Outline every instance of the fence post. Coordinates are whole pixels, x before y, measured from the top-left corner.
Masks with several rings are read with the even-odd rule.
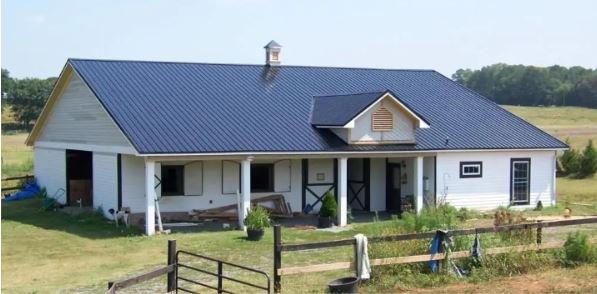
[[[168,248],[167,265],[175,265],[176,263],[176,255],[177,249],[176,240],[168,240]],[[177,281],[176,272],[176,266],[174,266],[174,267],[167,275],[167,291],[168,293],[175,292],[177,287],[176,285]]]
[[[358,269],[359,266],[358,261],[358,247],[356,240],[353,246],[354,254],[354,259],[355,271],[355,275],[357,278],[361,278],[357,275],[359,274]]]
[[[217,289],[218,294],[224,293],[223,292],[223,277],[222,279],[223,271],[223,265],[221,261],[218,261],[218,291]]]
[[[442,233],[439,234],[439,244],[438,253],[445,253],[445,246],[444,246],[446,235],[443,231],[437,231]],[[438,260],[438,269],[437,273],[439,273],[443,272],[443,269],[445,265],[446,260],[445,256],[444,259],[440,260]]]
[[[281,277],[279,273],[279,269],[281,268],[281,244],[282,246],[281,237],[281,228],[279,224],[274,225],[274,262],[273,266],[274,270],[274,292],[278,294],[281,290]]]
[[[536,241],[537,245],[540,245],[542,242],[542,220],[538,220],[538,225],[537,230]]]

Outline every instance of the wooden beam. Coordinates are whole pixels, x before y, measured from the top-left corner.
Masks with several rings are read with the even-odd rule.
[[[167,266],[158,268],[149,272],[133,277],[115,282],[110,282],[110,288],[108,292],[113,293],[117,290],[129,287],[158,277],[163,275],[174,271],[176,265],[172,264]]]

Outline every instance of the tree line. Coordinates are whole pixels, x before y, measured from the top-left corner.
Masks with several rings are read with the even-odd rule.
[[[2,101],[2,113],[9,109],[13,117],[18,123],[17,129],[21,129],[30,130],[33,124],[39,115],[52,90],[57,78],[53,77],[44,79],[32,78],[17,79],[10,76],[10,72],[5,69],[1,69]]]
[[[511,65],[500,63],[484,67],[479,70],[459,69],[452,75],[452,79],[471,89],[476,91],[499,104],[531,106],[577,106],[597,108],[597,70],[574,66],[569,68],[556,65],[548,67],[541,67],[518,65]]]

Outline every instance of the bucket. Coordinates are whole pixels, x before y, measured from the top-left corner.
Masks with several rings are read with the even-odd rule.
[[[355,277],[344,277],[346,278],[341,278],[333,281],[328,284],[329,288],[330,293],[358,293],[359,278]]]

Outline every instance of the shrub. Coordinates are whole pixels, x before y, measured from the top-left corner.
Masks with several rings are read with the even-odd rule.
[[[543,210],[543,206],[542,201],[538,201],[534,210],[536,211],[540,211]]]
[[[319,213],[320,217],[328,217],[335,218],[337,215],[337,204],[333,194],[331,192],[327,192],[324,196],[321,207]]]
[[[594,175],[597,171],[597,153],[593,145],[592,139],[591,141],[590,139],[588,144],[585,148],[582,154],[582,157],[580,161],[580,175],[583,177],[588,177]]]
[[[270,223],[270,218],[269,213],[266,209],[260,206],[256,206],[251,209],[244,221],[244,223],[248,229],[253,230],[261,230],[270,227],[271,221]]]
[[[569,150],[564,151],[560,158],[560,161],[564,170],[564,173],[568,175],[573,174],[579,172],[580,168],[581,161],[581,157],[580,153],[576,150],[572,149],[567,149]],[[566,143],[568,143],[568,140],[566,140]]]
[[[593,262],[597,261],[597,256],[596,249],[588,242],[588,238],[587,234],[583,233],[577,231],[577,232],[569,234],[565,243],[564,248],[566,263],[570,265],[577,265],[582,263],[586,263]]]
[[[438,229],[452,229],[456,227],[459,219],[459,214],[456,208],[448,204],[441,204],[436,207],[428,207],[423,209],[419,215],[411,212],[405,212],[401,215],[404,222],[404,226],[407,231],[423,232]]]

